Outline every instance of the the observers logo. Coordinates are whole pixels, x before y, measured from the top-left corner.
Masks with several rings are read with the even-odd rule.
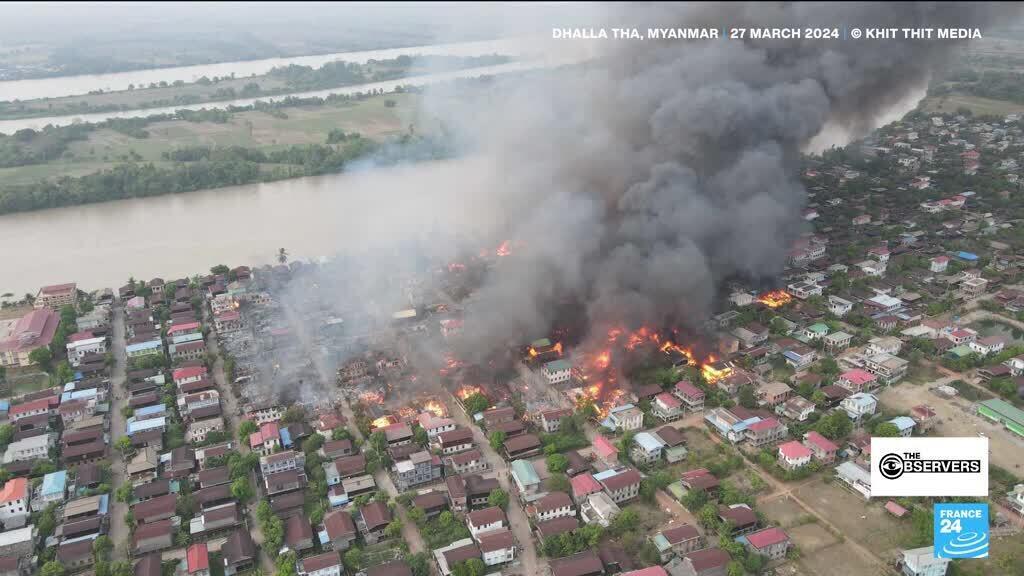
[[[871,492],[873,496],[987,496],[988,472],[988,438],[872,438]]]

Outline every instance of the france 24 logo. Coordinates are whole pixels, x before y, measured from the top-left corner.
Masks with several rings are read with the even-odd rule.
[[[989,550],[989,508],[987,503],[967,503],[963,504],[935,504],[933,509],[934,527],[934,552],[936,558],[962,559],[971,558],[987,558]]]

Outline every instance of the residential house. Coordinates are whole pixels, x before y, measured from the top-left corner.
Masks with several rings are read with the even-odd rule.
[[[271,454],[281,447],[281,441],[280,430],[278,422],[274,421],[261,424],[259,430],[250,434],[249,439],[250,449],[262,455]]]
[[[343,571],[342,563],[340,555],[335,551],[330,551],[303,558],[297,562],[296,571],[299,576],[340,576]]]
[[[922,404],[912,407],[910,415],[914,420],[918,429],[922,432],[926,432],[932,428],[937,422],[936,412],[930,407]]]
[[[585,523],[592,524],[598,524],[604,527],[608,527],[621,510],[611,497],[605,492],[599,492],[588,495],[580,505],[580,517]]]
[[[666,562],[674,555],[681,556],[705,547],[705,540],[694,526],[687,524],[684,524],[663,530],[655,535],[652,540],[659,553],[662,562]]]
[[[775,418],[767,418],[753,423],[747,426],[744,436],[750,445],[754,447],[758,447],[768,445],[776,442],[785,437],[788,431],[785,425]]]
[[[383,503],[374,501],[364,506],[359,510],[357,520],[357,526],[362,533],[364,541],[368,544],[375,544],[380,541],[383,537],[385,529],[392,519],[392,514],[389,508]]]
[[[357,527],[349,513],[342,510],[328,512],[323,519],[323,528],[319,534],[320,543],[327,549],[338,551],[344,551],[350,548],[357,536]]]
[[[758,387],[755,392],[760,405],[775,406],[785,401],[792,393],[792,389],[784,382],[765,382]]]
[[[507,519],[503,510],[495,505],[487,508],[470,512],[466,517],[466,524],[473,538],[478,540],[480,535],[492,531],[501,529],[507,527]]]
[[[892,336],[886,336],[884,337],[874,337],[870,339],[865,351],[867,355],[884,354],[894,355],[898,354],[902,346],[902,342],[899,338]]]
[[[175,541],[173,541],[176,528],[171,519],[165,519],[165,520],[138,526],[134,533],[132,550],[134,555],[139,555],[161,550],[172,547]]]
[[[295,490],[303,489],[306,485],[306,476],[304,470],[286,470],[286,471],[269,474],[264,477],[264,486],[267,496],[273,496]]]
[[[673,393],[682,403],[684,409],[693,412],[703,410],[704,406],[705,392],[688,381],[683,380],[676,383],[673,389]]]
[[[27,478],[18,477],[9,479],[0,490],[0,521],[5,529],[18,528],[24,526],[31,512],[29,508],[30,494],[29,482]]]
[[[654,400],[651,405],[652,411],[654,415],[664,421],[672,421],[677,419],[683,414],[682,401],[667,392],[663,392],[655,396]]]
[[[798,345],[783,352],[786,363],[799,371],[807,368],[814,363],[817,358],[816,351],[812,348],[806,346]]]
[[[824,337],[824,341],[825,349],[832,354],[836,354],[846,350],[851,344],[853,335],[842,331],[837,331]]]
[[[687,554],[681,558],[673,560],[667,567],[673,576],[726,576],[728,564],[732,561],[730,555],[721,548],[704,548]]]
[[[719,479],[704,468],[700,468],[684,472],[681,476],[681,485],[688,491],[696,490],[706,492],[710,495],[717,494],[719,486]]]
[[[850,419],[856,422],[860,421],[863,417],[873,415],[877,407],[877,397],[869,393],[859,392],[842,400],[840,407],[845,410]]]
[[[634,462],[641,464],[649,464],[657,461],[661,459],[663,453],[664,445],[660,439],[653,434],[646,432],[639,432],[634,436],[632,445],[630,448],[630,454]]]
[[[788,470],[793,470],[804,466],[810,463],[813,452],[798,441],[794,440],[779,445],[778,450],[778,461],[779,465]]]
[[[562,517],[575,516],[575,510],[572,500],[568,494],[564,492],[552,492],[534,502],[533,506],[535,513],[535,521],[542,522]]]
[[[131,509],[133,516],[139,524],[143,524],[150,523],[170,518],[175,515],[176,499],[176,494],[169,494],[158,497],[133,505]]]
[[[774,560],[784,558],[789,547],[790,543],[790,538],[781,528],[771,527],[737,538],[737,540],[744,544],[751,553],[763,556],[770,560]]]
[[[828,298],[828,306],[829,312],[837,317],[844,317],[853,307],[853,303],[837,296],[831,295]]]
[[[456,429],[438,434],[435,441],[435,447],[440,449],[442,455],[450,455],[472,449],[474,444],[472,431],[465,428],[456,428]]]
[[[404,491],[412,487],[439,480],[442,476],[443,466],[439,457],[426,451],[421,451],[410,455],[409,459],[396,462],[393,467],[393,476],[395,484],[399,491]]]
[[[525,434],[508,438],[503,442],[503,450],[507,459],[511,460],[531,457],[540,453],[541,448],[541,444],[538,438],[532,434]]]
[[[482,554],[477,544],[472,539],[466,538],[452,543],[447,546],[434,550],[433,554],[441,576],[450,576],[453,572],[453,567],[470,559],[482,559]]]
[[[188,576],[210,576],[210,565],[208,549],[206,543],[194,543],[187,548],[186,553],[186,572]]]
[[[542,373],[548,385],[555,385],[569,381],[571,375],[572,365],[567,360],[559,359],[544,364],[542,368]]]
[[[531,497],[539,492],[541,488],[541,481],[533,465],[529,460],[520,459],[510,462],[510,475],[517,492],[521,498],[526,499]]]
[[[94,558],[91,539],[68,541],[62,542],[58,547],[56,553],[56,560],[68,570],[74,572],[92,565]]]
[[[902,557],[900,563],[901,574],[905,576],[946,576],[949,564],[953,561],[949,558],[936,558],[935,550],[933,546],[919,548],[902,551]]]
[[[596,457],[609,466],[618,464],[618,449],[606,438],[600,434],[596,434],[592,441],[593,451]]]
[[[301,554],[304,551],[313,548],[313,542],[314,534],[308,518],[301,514],[291,516],[285,521],[284,540],[287,547]]]
[[[578,504],[582,503],[589,495],[603,491],[602,485],[596,481],[591,473],[583,473],[570,478],[573,500]]]
[[[327,460],[333,460],[341,457],[350,456],[355,453],[353,446],[352,440],[347,438],[339,440],[326,440],[318,450],[319,455]]]
[[[22,317],[5,331],[5,336],[0,341],[0,366],[9,367],[19,366],[26,367],[33,365],[29,358],[32,351],[38,348],[49,347],[55,335],[60,319],[59,315],[51,309],[45,308],[31,311]]]
[[[631,468],[629,468],[618,472],[610,476],[595,475],[595,479],[601,483],[605,491],[610,497],[617,504],[631,500],[638,495],[641,479],[639,472]]]
[[[865,359],[865,369],[878,377],[878,380],[884,384],[892,384],[900,380],[907,373],[909,362],[892,354],[882,353],[870,356]]]
[[[431,492],[413,497],[411,502],[414,507],[423,511],[426,518],[433,518],[448,508],[448,501],[444,493],[440,492]]]
[[[251,569],[254,565],[257,553],[256,546],[249,531],[244,529],[239,529],[232,532],[227,538],[226,542],[222,545],[221,552],[225,576],[232,576],[237,573]]]
[[[484,564],[489,567],[510,562],[515,558],[516,546],[515,540],[511,531],[507,529],[494,531],[481,535],[478,539],[479,547]]]
[[[473,449],[469,451],[454,455],[448,457],[444,460],[447,466],[451,468],[452,472],[456,474],[465,474],[485,471],[489,469],[489,463],[480,450]]]
[[[811,451],[814,458],[819,461],[826,464],[833,462],[839,449],[838,446],[814,430],[807,432],[804,436],[804,445]]]
[[[260,457],[259,461],[261,475],[265,476],[279,472],[304,468],[305,462],[305,453],[291,450]]]
[[[776,412],[790,419],[802,422],[807,420],[815,410],[815,405],[811,402],[800,396],[794,396],[776,408]]]
[[[603,424],[610,429],[624,431],[635,431],[643,428],[643,412],[638,408],[632,404],[626,404],[612,408]]]
[[[894,425],[898,429],[900,437],[910,437],[916,423],[912,418],[905,416],[900,416],[889,420],[888,422]]]
[[[836,384],[853,393],[858,393],[872,389],[877,381],[877,377],[872,373],[862,369],[853,369],[842,373],[837,380]]]
[[[972,351],[983,357],[1000,353],[1005,347],[1007,340],[1005,337],[996,335],[987,337],[968,343],[968,345]]]
[[[77,302],[78,292],[76,283],[67,283],[63,284],[44,286],[40,288],[32,304],[36,309],[47,308],[58,311],[65,306],[76,306]]]
[[[743,326],[735,328],[732,332],[733,336],[740,340],[744,348],[753,348],[764,344],[767,340],[770,333],[768,328],[756,322],[752,322]]]
[[[738,535],[746,534],[756,530],[759,521],[756,513],[746,504],[741,503],[728,506],[719,506],[718,511],[719,520],[724,523],[728,523],[731,527],[730,535],[734,537]]]
[[[571,417],[573,413],[571,409],[555,409],[541,412],[540,419],[540,423],[543,430],[548,433],[559,432],[562,418]]]
[[[869,471],[856,463],[847,461],[841,464],[835,468],[837,478],[847,486],[851,488],[860,494],[866,499],[871,498],[871,475]]]

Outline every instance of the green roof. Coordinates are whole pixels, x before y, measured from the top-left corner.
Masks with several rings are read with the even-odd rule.
[[[569,362],[565,360],[560,359],[549,362],[544,365],[546,369],[550,372],[555,372],[563,370],[571,370],[572,366]]]
[[[816,323],[806,328],[810,331],[815,333],[824,334],[828,333],[829,329],[827,325],[823,323]]]
[[[518,478],[521,485],[527,486],[541,483],[539,477],[530,461],[520,459],[511,462],[512,473]]]
[[[958,357],[965,357],[973,353],[973,350],[967,345],[959,345],[949,350],[948,354]]]
[[[551,341],[547,338],[542,338],[535,340],[531,343],[531,347],[538,348],[551,346]]]
[[[1024,412],[1011,404],[1001,399],[990,399],[980,403],[981,406],[988,409],[997,415],[1018,425],[1024,426]]]

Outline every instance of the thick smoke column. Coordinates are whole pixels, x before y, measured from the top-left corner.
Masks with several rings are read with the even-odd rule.
[[[771,278],[782,272],[787,248],[799,233],[805,194],[797,176],[800,150],[831,119],[862,133],[876,115],[922,82],[958,43],[946,40],[747,40],[687,41],[646,39],[601,41],[602,57],[581,66],[496,82],[485,106],[446,108],[447,98],[435,99],[432,111],[493,163],[496,181],[487,191],[508,225],[499,235],[524,242],[516,257],[496,270],[468,310],[463,354],[478,358],[507,343],[509,335],[543,335],[550,327],[554,310],[565,301],[583,301],[594,331],[613,324],[632,329],[642,324],[695,326],[708,316],[723,280],[737,276]],[[664,5],[630,6],[608,18],[609,26],[662,27],[978,27],[1015,12],[1016,7],[972,4],[796,4]]]

